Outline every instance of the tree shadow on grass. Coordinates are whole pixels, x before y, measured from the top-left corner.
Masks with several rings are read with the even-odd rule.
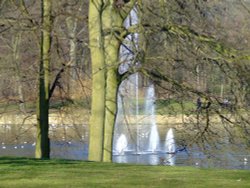
[[[40,165],[61,165],[59,164],[68,165],[76,164],[80,162],[79,160],[71,160],[55,159],[51,160],[47,159],[37,159],[33,158],[17,157],[0,157],[0,165],[3,164],[16,166],[29,165],[39,166]]]

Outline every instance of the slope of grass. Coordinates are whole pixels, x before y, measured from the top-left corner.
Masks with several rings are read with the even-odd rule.
[[[0,158],[0,188],[15,187],[15,188],[42,187],[51,187],[55,188],[60,187],[101,187],[116,187],[120,188],[137,187],[193,187],[214,187],[227,187],[250,187],[250,172],[243,170],[230,170],[208,169],[202,169],[187,167],[150,166],[134,165],[125,164],[103,163],[78,161],[64,160],[40,160],[21,158]]]

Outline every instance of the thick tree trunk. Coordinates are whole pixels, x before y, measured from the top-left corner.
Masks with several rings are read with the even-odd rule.
[[[118,83],[118,77],[119,55],[120,37],[115,36],[122,32],[123,28],[123,22],[136,1],[131,1],[122,7],[115,6],[114,1],[110,0],[106,1],[98,0],[96,1],[90,1],[89,12],[89,25],[90,43],[92,66],[92,101],[91,112],[90,129],[89,152],[89,160],[109,162],[112,160],[112,150],[113,132],[116,114],[116,102]]]
[[[51,0],[41,0],[42,14],[42,22],[41,45],[41,55],[39,75],[39,90],[37,106],[37,133],[36,150],[35,154],[36,158],[46,159],[50,158],[50,153],[49,130],[49,93],[50,87],[49,78],[50,56],[51,38],[50,40],[51,26],[51,10],[52,4]]]
[[[91,112],[90,123],[89,146],[89,160],[94,161],[102,161],[103,150],[102,145],[103,147],[103,135],[104,127],[105,111],[104,113],[105,107],[105,73],[104,50],[104,42],[102,36],[102,21],[101,14],[99,9],[101,6],[101,0],[94,1],[96,2],[90,1],[89,4],[89,42],[91,51],[92,69],[92,95]]]

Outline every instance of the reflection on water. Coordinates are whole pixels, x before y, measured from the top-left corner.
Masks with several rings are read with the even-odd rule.
[[[233,150],[227,143],[227,150],[223,150],[219,149],[221,152],[210,150],[207,152],[202,151],[196,146],[190,147],[173,154],[169,154],[161,152],[155,153],[144,153],[136,154],[130,151],[124,152],[118,155],[113,155],[113,162],[122,163],[144,164],[151,165],[165,165],[188,166],[193,166],[211,168],[244,169],[250,170],[250,153],[246,150],[245,146],[237,146],[238,150]],[[53,129],[50,135],[51,139],[51,158],[57,158],[81,160],[87,160],[88,152],[88,129],[83,125],[77,127],[69,126],[66,130],[65,126],[57,126],[57,129]],[[20,128],[1,129],[0,125],[0,156],[11,156],[34,157],[35,147],[35,131],[34,127],[29,127],[26,129],[18,127]],[[164,146],[164,143],[160,144]]]

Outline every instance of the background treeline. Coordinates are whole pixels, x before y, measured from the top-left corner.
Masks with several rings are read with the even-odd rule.
[[[249,88],[250,77],[249,72],[250,67],[248,54],[250,46],[249,42],[250,38],[249,32],[250,27],[249,14],[250,3],[246,1],[197,1],[163,0],[159,1],[143,1],[140,11],[140,20],[143,36],[141,40],[141,49],[138,53],[138,57],[142,63],[141,72],[153,72],[150,76],[157,86],[158,113],[168,113],[167,107],[172,107],[179,113],[183,105],[189,112],[196,109],[195,105],[197,97],[208,98],[218,110],[226,99],[236,109],[247,109],[250,103]],[[0,112],[34,113],[38,87],[40,38],[41,28],[40,2],[33,0],[26,1],[22,0],[1,0],[0,5],[0,93]],[[56,86],[50,104],[51,108],[61,109],[66,106],[90,109],[91,63],[88,42],[88,1],[72,0],[63,0],[61,1],[53,1],[52,19],[53,23],[51,36],[52,40],[51,55],[51,86]]]
[[[34,112],[37,95],[38,85],[40,53],[40,42],[41,24],[40,1],[31,0],[27,1],[1,1],[1,17],[0,21],[1,25],[0,38],[0,53],[1,65],[0,74],[1,78],[0,84],[1,90],[0,94],[1,108],[1,112],[6,112],[20,110],[25,113]],[[90,90],[89,86],[90,80],[90,64],[88,44],[87,16],[88,12],[88,3],[85,1],[53,1],[52,20],[52,32],[51,37],[52,41],[51,52],[51,66],[50,71],[51,87],[56,85],[51,101],[51,107],[60,107],[71,103],[84,101],[86,107],[89,107],[88,103]]]

